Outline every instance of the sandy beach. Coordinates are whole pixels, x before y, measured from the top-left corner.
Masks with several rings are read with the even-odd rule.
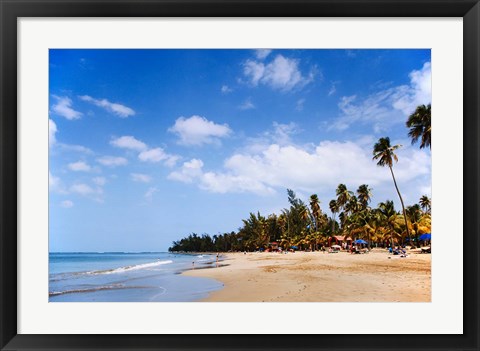
[[[333,253],[311,252],[300,252],[284,254],[272,253],[233,253],[223,254],[224,259],[217,268],[192,270],[182,273],[189,276],[213,278],[223,283],[225,288],[214,292],[202,301],[213,302],[411,302],[431,302],[431,254],[411,253],[405,258],[388,254],[385,250],[375,249],[367,254],[352,254],[345,252]]]

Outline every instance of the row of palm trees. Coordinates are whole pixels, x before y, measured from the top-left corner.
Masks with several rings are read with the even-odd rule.
[[[318,194],[312,194],[307,204],[297,197],[293,190],[287,188],[289,207],[282,210],[280,214],[271,214],[263,217],[260,212],[250,213],[248,218],[243,220],[243,226],[235,232],[221,234],[210,237],[207,233],[200,236],[194,234],[173,243],[169,251],[247,251],[267,249],[272,242],[277,242],[284,248],[297,247],[301,249],[317,250],[319,246],[329,244],[331,236],[342,235],[355,239],[365,239],[369,245],[392,245],[407,242],[411,244],[418,242],[418,236],[431,231],[431,199],[426,195],[421,197],[418,204],[405,207],[393,170],[394,163],[398,162],[398,157],[395,152],[401,145],[391,145],[388,136],[380,139],[373,147],[373,159],[380,166],[389,168],[402,208],[401,212],[396,211],[393,201],[389,200],[379,203],[376,208],[369,207],[372,197],[372,189],[366,184],[361,184],[355,192],[349,190],[345,184],[339,184],[336,189],[336,198],[329,201],[329,208],[332,214],[330,217],[322,211]],[[415,112],[409,116],[406,124],[413,144],[421,139],[420,148],[431,147],[431,105],[423,105],[416,108]]]

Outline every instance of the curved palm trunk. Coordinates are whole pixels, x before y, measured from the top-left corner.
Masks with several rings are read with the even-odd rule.
[[[401,202],[403,214],[405,222],[406,227],[407,235],[408,236],[410,245],[411,245],[410,231],[409,231],[406,213],[404,205],[403,198],[402,198],[396,182],[396,180],[394,176],[393,170],[391,166],[389,166],[392,176],[396,190],[398,194],[399,198]]]

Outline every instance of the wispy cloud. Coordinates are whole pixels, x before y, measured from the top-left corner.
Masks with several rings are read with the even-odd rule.
[[[412,113],[418,105],[431,103],[431,72],[430,63],[428,62],[419,70],[414,70],[409,74],[410,80],[410,84],[393,87],[375,92],[360,100],[356,95],[348,96],[343,96],[338,103],[338,107],[341,112],[340,116],[330,125],[329,129],[345,130],[355,123],[359,123],[373,126],[373,130],[377,133],[388,130],[394,124],[405,122],[405,117]]]
[[[79,96],[79,98],[84,101],[91,103],[108,111],[122,118],[127,118],[127,117],[135,115],[135,111],[131,108],[126,106],[119,103],[113,103],[106,99],[96,99],[92,97],[87,95]]]
[[[303,76],[299,68],[299,60],[287,58],[281,55],[277,55],[274,59],[267,64],[259,61],[252,60],[248,60],[244,63],[243,68],[244,76],[248,79],[249,83],[255,86],[263,84],[277,90],[284,91],[289,91],[295,88],[301,88],[313,81],[317,69],[313,67],[307,76]]]
[[[93,154],[94,152],[90,149],[84,146],[80,145],[74,145],[62,143],[56,143],[56,145],[55,147],[61,150],[69,152],[77,152],[87,154]]]
[[[151,180],[152,179],[151,176],[145,174],[137,173],[131,173],[131,179],[136,182],[138,182],[149,183]]]
[[[150,187],[144,195],[144,197],[148,202],[152,202],[153,200],[153,195],[159,190],[155,187]]]
[[[50,119],[49,120],[49,144],[50,148],[52,146],[56,143],[56,139],[57,127],[54,121]]]
[[[168,130],[179,137],[178,143],[184,145],[196,145],[220,143],[220,138],[228,137],[232,132],[232,131],[227,124],[220,125],[203,117],[195,115],[188,118],[180,117],[176,120],[174,125]]]
[[[56,103],[52,105],[52,106],[51,110],[57,115],[61,116],[69,120],[75,120],[81,118],[82,114],[81,112],[77,111],[72,108],[72,101],[69,97],[63,96],[63,97],[55,95],[51,95],[56,101]]]
[[[233,92],[233,89],[231,88],[227,85],[222,85],[221,90],[221,91],[223,94],[227,94]]]
[[[75,205],[74,204],[71,200],[65,200],[61,202],[60,205],[63,208],[71,208]]]
[[[162,148],[154,148],[141,152],[138,157],[141,161],[148,162],[159,162],[166,159],[168,156],[164,151]]]
[[[272,51],[271,49],[259,49],[255,50],[255,55],[257,59],[262,60],[269,56]]]
[[[79,184],[75,184],[70,187],[70,192],[85,196],[88,195],[94,194],[96,192],[93,188],[86,184],[82,183],[77,183]]]
[[[300,98],[302,99],[297,100],[296,106],[296,110],[298,111],[302,111],[304,107],[304,104],[306,100],[305,98]]]
[[[72,194],[76,194],[90,199],[99,202],[103,202],[104,200],[104,192],[102,187],[101,186],[93,187],[85,183],[77,183],[70,186],[69,191]]]
[[[255,108],[255,106],[252,102],[250,98],[247,98],[240,106],[239,104],[239,109],[244,110],[256,109]]]
[[[106,183],[106,178],[104,177],[96,177],[92,179],[93,183],[97,185],[98,186],[104,186]]]
[[[114,146],[119,148],[123,148],[138,151],[143,151],[147,149],[147,145],[143,142],[139,140],[132,136],[122,136],[122,137],[111,139],[110,144]]]
[[[49,184],[49,191],[61,194],[65,194],[68,192],[67,191],[63,183],[60,178],[55,176],[50,172],[49,173],[49,180],[48,178]]]
[[[89,172],[91,169],[90,165],[89,165],[83,161],[79,161],[77,162],[76,162],[68,164],[68,168],[73,171],[78,172]]]
[[[333,82],[332,81],[330,88],[328,92],[328,96],[330,96],[334,95],[337,91],[336,87],[339,82],[337,81]]]
[[[122,166],[129,164],[127,159],[123,157],[108,156],[104,156],[99,158],[96,161],[105,166],[111,167]]]

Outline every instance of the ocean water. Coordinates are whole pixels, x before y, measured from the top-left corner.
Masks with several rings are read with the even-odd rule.
[[[49,253],[49,302],[186,302],[199,300],[207,296],[211,292],[222,288],[223,284],[215,280],[211,279],[184,276],[179,274],[188,269],[212,268],[216,266],[216,255],[195,255],[164,253]]]

